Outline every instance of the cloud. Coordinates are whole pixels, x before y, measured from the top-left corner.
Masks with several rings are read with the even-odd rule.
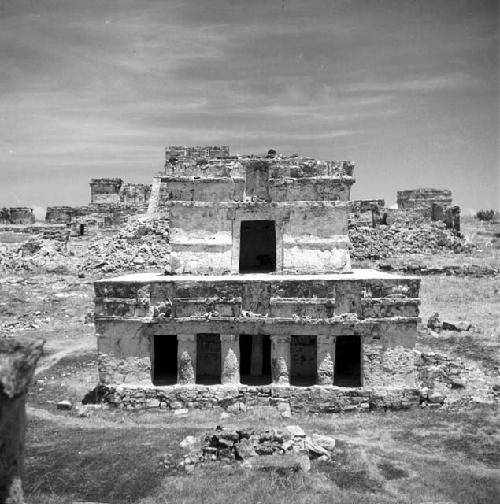
[[[363,92],[382,93],[391,92],[429,92],[445,90],[451,90],[471,87],[478,81],[465,73],[451,73],[453,74],[438,75],[429,77],[400,80],[395,79],[388,82],[369,82],[359,83],[345,88],[345,91],[352,92]]]
[[[437,164],[440,176],[459,185],[455,172],[468,175],[473,164],[486,181],[495,165],[497,80],[496,3],[490,0],[443,0],[421,7],[421,2],[386,0],[379,2],[334,1],[256,0],[251,2],[176,0],[161,2],[154,0],[106,0],[4,0],[0,5],[0,141],[1,201],[10,201],[14,194],[36,199],[40,206],[64,196],[53,188],[71,178],[69,198],[79,194],[86,201],[88,177],[104,174],[145,178],[161,166],[164,144],[228,143],[241,153],[273,146],[321,157],[357,158],[366,164],[366,193],[377,189],[391,194],[417,172],[432,178]],[[445,133],[457,139],[452,148],[440,141]],[[481,187],[491,195],[491,184],[484,182]],[[388,177],[389,166],[397,175]]]

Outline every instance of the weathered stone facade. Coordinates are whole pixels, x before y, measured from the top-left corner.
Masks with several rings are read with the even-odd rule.
[[[412,209],[425,207],[427,208],[431,208],[433,204],[438,204],[444,207],[451,205],[452,199],[452,195],[450,190],[444,190],[425,188],[421,188],[419,189],[398,191],[397,196],[398,209]]]
[[[365,270],[351,270],[347,226],[353,166],[350,162],[325,162],[296,157],[267,156],[179,162],[167,162],[168,175],[154,178],[149,212],[170,219],[169,267],[166,275],[138,274],[95,282],[95,324],[98,341],[100,384],[108,401],[126,406],[203,407],[239,400],[249,404],[285,400],[309,410],[369,409],[378,405],[401,407],[418,402],[415,378],[414,350],[419,309],[419,279]]]
[[[460,232],[460,208],[457,206],[452,206],[452,194],[450,190],[442,190],[436,189],[422,188],[412,190],[398,191],[397,196],[397,203],[400,214],[414,222],[423,219],[444,222],[447,228]]]

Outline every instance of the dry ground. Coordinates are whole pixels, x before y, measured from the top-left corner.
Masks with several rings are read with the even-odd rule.
[[[472,405],[462,410],[446,409],[439,410],[419,409],[401,412],[296,416],[283,420],[275,411],[263,408],[231,416],[219,410],[195,412],[187,416],[148,411],[138,412],[101,409],[58,411],[54,403],[67,398],[77,405],[85,393],[97,383],[95,340],[92,324],[83,324],[85,314],[93,308],[91,280],[49,275],[24,279],[11,277],[0,279],[0,323],[19,322],[23,328],[32,323],[37,327],[24,330],[47,339],[45,355],[41,361],[28,398],[29,423],[27,437],[25,490],[29,504],[57,504],[84,501],[151,504],[170,503],[359,503],[498,503],[500,493],[500,426],[498,405]],[[298,424],[308,433],[316,432],[332,435],[339,441],[332,463],[313,462],[310,473],[284,474],[276,472],[248,472],[239,466],[205,465],[188,474],[175,467],[166,468],[159,463],[165,455],[176,461],[181,455],[179,443],[187,434],[200,434],[216,425],[268,427]],[[473,323],[474,331],[466,333],[442,333],[438,338],[422,331],[418,344],[421,350],[432,349],[467,358],[492,375],[498,374],[500,363],[500,278],[424,277],[422,281],[422,316],[425,321],[436,310],[445,318],[465,318]],[[499,249],[487,248],[473,260],[500,265]],[[428,261],[446,261],[446,257],[430,257]]]

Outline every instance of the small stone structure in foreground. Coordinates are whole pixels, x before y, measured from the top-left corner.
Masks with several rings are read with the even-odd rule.
[[[11,338],[0,338],[0,503],[11,504],[24,504],[22,485],[24,458],[24,443],[26,423],[25,404],[25,396],[37,362],[42,353],[44,340],[17,339]]]
[[[313,411],[367,410],[373,407],[407,407],[420,401],[415,379],[414,351],[419,310],[419,279],[374,271],[351,269],[348,230],[349,199],[354,166],[351,162],[320,161],[296,156],[284,157],[271,151],[265,156],[200,158],[172,157],[169,150],[165,174],[154,178],[148,213],[170,221],[169,244],[164,253],[170,259],[167,274],[143,273],[95,282],[95,325],[97,333],[100,389],[106,401],[129,408],[154,407],[173,409],[241,403],[247,406],[289,402],[292,408]]]

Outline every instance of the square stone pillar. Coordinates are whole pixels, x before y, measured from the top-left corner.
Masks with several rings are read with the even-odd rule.
[[[251,353],[250,376],[261,376],[263,368],[263,334],[255,334],[251,336],[252,340]]]
[[[317,385],[333,385],[334,379],[335,355],[335,336],[327,335],[317,335]]]
[[[291,335],[271,335],[271,357],[272,379],[274,385],[289,385],[289,379],[291,356],[290,347],[291,339]]]
[[[177,337],[178,341],[177,364],[177,383],[181,385],[188,385],[195,384],[196,380],[196,370],[197,348],[197,339],[196,334],[178,334]]]
[[[220,334],[221,344],[221,382],[223,385],[240,384],[240,358],[239,339],[239,335],[229,334]]]

